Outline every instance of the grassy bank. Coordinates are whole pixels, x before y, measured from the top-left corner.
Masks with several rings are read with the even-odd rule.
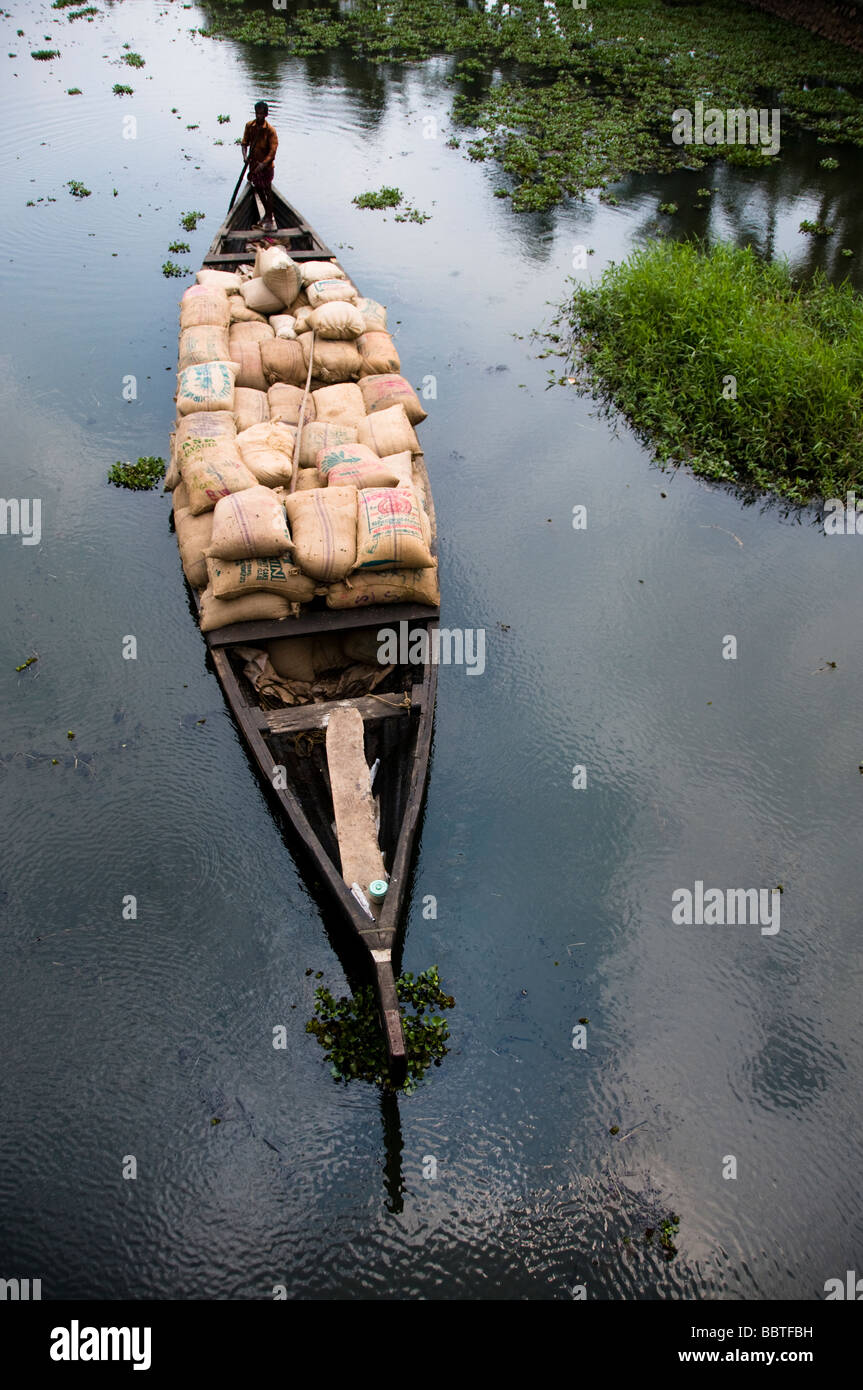
[[[784,263],[765,264],[750,251],[722,244],[707,252],[690,243],[652,242],[621,264],[609,267],[595,286],[578,287],[552,328],[550,350],[564,356],[568,365],[560,381],[575,378],[621,412],[664,463],[686,462],[699,474],[802,502],[821,497],[844,497],[846,490],[863,486],[863,300],[846,285],[837,288],[819,276],[796,287]]]
[[[417,60],[441,53],[457,55],[454,117],[482,132],[466,149],[472,159],[495,158],[509,175],[508,190],[517,209],[543,208],[636,171],[668,170],[683,162],[691,167],[721,156],[712,146],[674,146],[670,140],[672,111],[692,107],[699,98],[718,108],[780,106],[784,133],[793,125],[815,131],[822,140],[863,143],[863,96],[839,88],[861,83],[860,55],[734,0],[721,4],[666,5],[660,0],[605,0],[578,10],[564,0],[551,10],[538,0],[525,0],[509,14],[499,4],[473,11],[451,0],[361,0],[343,13],[336,3],[278,11],[249,2],[205,4],[208,19],[204,34],[233,37],[303,55],[341,48],[373,61]]]

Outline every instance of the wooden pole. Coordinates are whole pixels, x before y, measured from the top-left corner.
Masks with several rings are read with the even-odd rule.
[[[245,158],[241,172],[230,201],[228,211],[230,211],[234,204],[241,184],[248,165],[249,159],[251,152],[251,146],[248,154]]]

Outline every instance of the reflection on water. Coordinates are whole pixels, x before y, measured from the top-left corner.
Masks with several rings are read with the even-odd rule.
[[[8,496],[42,497],[42,545],[2,535],[4,727],[0,766],[8,829],[0,858],[3,946],[0,1215],[9,1268],[43,1274],[43,1296],[270,1297],[275,1282],[305,1295],[570,1298],[580,1284],[590,1297],[820,1297],[825,1278],[852,1266],[861,1231],[851,1117],[859,1090],[859,550],[783,508],[747,504],[684,473],[658,474],[630,434],[574,396],[550,391],[527,338],[563,296],[567,275],[594,274],[652,231],[727,237],[858,279],[860,236],[860,152],[799,142],[766,174],[722,167],[623,181],[617,208],[597,202],[518,218],[494,195],[496,172],[450,148],[448,65],[367,67],[340,53],[299,60],[189,34],[201,16],[139,3],[64,29],[59,63],[9,62],[6,189],[13,215],[0,271],[7,325],[0,382]],[[385,301],[410,378],[437,377],[437,400],[423,429],[438,513],[446,622],[487,631],[486,674],[442,668],[431,781],[403,958],[409,970],[436,962],[455,1000],[452,1053],[415,1097],[394,1107],[366,1089],[334,1086],[305,1027],[318,969],[337,993],[357,968],[251,770],[194,627],[163,499],[106,487],[111,462],[165,451],[173,407],[178,283],[159,275],[183,211],[205,211],[187,262],[196,266],[221,219],[240,164],[233,140],[257,97],[268,99],[281,140],[276,181],[339,252],[365,291]],[[693,881],[784,888],[780,933],[673,926],[671,893]],[[420,227],[351,206],[355,193],[393,183],[433,218]],[[132,99],[112,96],[124,41],[145,55]],[[682,1219],[671,1261],[652,1236],[673,1213]],[[799,235],[798,222],[820,216],[837,228],[823,243]],[[588,271],[571,271],[574,245],[594,247]],[[738,636],[739,660],[721,660],[724,634]],[[124,635],[138,637],[138,661],[121,659]],[[75,177],[94,191],[80,202],[64,186]],[[135,1184],[120,1177],[126,1154],[139,1160]],[[572,506],[587,507],[587,530],[572,531]],[[287,1052],[270,1045],[277,1023],[288,1030]],[[423,895],[436,895],[438,918],[422,918]],[[137,139],[122,138],[124,114],[137,116]],[[439,138],[423,139],[425,115],[437,116]],[[726,1155],[738,1157],[738,1179],[722,1178]],[[584,1017],[587,1048],[571,1046]]]

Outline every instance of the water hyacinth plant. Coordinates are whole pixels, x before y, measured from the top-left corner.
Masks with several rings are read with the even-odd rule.
[[[323,985],[315,990],[316,1014],[306,1025],[306,1031],[314,1035],[324,1049],[334,1080],[345,1082],[358,1078],[377,1085],[385,1091],[413,1092],[431,1065],[439,1065],[448,1050],[449,1029],[445,1019],[437,1012],[427,1011],[454,1008],[454,999],[443,992],[437,967],[431,967],[416,976],[406,971],[396,982],[407,1054],[407,1077],[401,1085],[395,1085],[389,1076],[386,1053],[374,990],[369,986],[359,988],[352,997],[342,996],[338,1001]]]
[[[108,480],[111,484],[131,490],[152,490],[165,475],[165,459],[154,456],[142,456],[135,463],[118,461],[109,469]]]

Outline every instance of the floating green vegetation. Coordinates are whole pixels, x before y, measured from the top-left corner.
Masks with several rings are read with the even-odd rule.
[[[112,90],[115,95],[132,95],[134,90],[131,86],[117,83],[113,85]]]
[[[826,237],[833,234],[834,227],[825,223],[820,219],[813,221],[804,218],[799,225],[799,231],[806,234],[822,237]]]
[[[218,114],[217,117],[217,122],[221,124],[229,123],[231,119],[230,115],[226,114]]]
[[[396,214],[394,220],[399,223],[410,222],[422,224],[431,219],[431,214],[425,213],[420,211],[408,203],[401,211]]]
[[[39,61],[48,61],[60,56],[59,50],[53,49],[41,49],[31,52],[31,57]]]
[[[67,95],[78,95],[83,94],[82,89],[75,87],[76,88],[67,89]]]
[[[674,201],[661,203],[658,208],[659,212],[668,215],[674,215],[678,210],[678,206]]]
[[[190,244],[183,241],[175,241],[170,243],[168,249],[170,253],[181,254],[189,253],[191,249]]]
[[[671,1261],[678,1253],[674,1240],[679,1235],[680,1219],[675,1213],[671,1213],[666,1217],[661,1218],[658,1228],[648,1226],[644,1231],[645,1242],[650,1245],[658,1231],[659,1239],[658,1243],[666,1260]]]
[[[53,0],[51,8],[59,10],[69,8],[77,3],[77,0]]]
[[[195,231],[197,226],[197,222],[205,218],[205,213],[198,211],[192,211],[181,214],[180,224],[186,231]]]
[[[494,159],[518,180],[512,195],[515,210],[542,209],[632,172],[670,170],[683,164],[692,167],[720,158],[757,168],[776,161],[761,149],[738,145],[678,146],[671,141],[672,113],[705,98],[719,110],[762,108],[766,89],[782,91],[782,134],[795,127],[814,131],[819,139],[863,145],[863,93],[859,81],[859,54],[737,0],[718,5],[670,5],[661,0],[607,0],[584,9],[527,0],[511,8],[495,3],[468,8],[459,0],[355,0],[350,7],[320,2],[275,13],[235,0],[230,6],[203,0],[208,22],[203,34],[233,37],[303,56],[344,47],[375,65],[388,60],[417,61],[442,53],[459,56],[453,80],[464,85],[454,102],[455,120],[480,132],[468,145],[469,158]]]
[[[398,188],[385,186],[376,191],[369,191],[355,196],[351,201],[361,209],[381,209],[397,207],[402,202],[402,193]]]
[[[29,668],[33,664],[38,661],[38,654],[34,654],[26,659],[23,663],[15,667],[16,672],[21,672]]]
[[[195,130],[199,128],[199,124],[187,124],[186,127],[187,130]]]
[[[122,61],[128,65],[135,68],[143,68],[145,65],[145,61],[141,55],[132,51],[122,54]]]
[[[132,490],[152,490],[165,475],[165,461],[162,457],[146,456],[138,458],[137,463],[117,461],[108,471],[108,483]]]
[[[167,278],[182,278],[191,273],[188,268],[185,268],[167,259],[161,267],[163,276]]]
[[[69,189],[72,196],[79,198],[83,198],[91,196],[91,191],[86,187],[84,183],[78,180],[69,180],[66,185]]]
[[[821,273],[796,285],[786,263],[764,264],[751,250],[720,244],[707,251],[689,242],[653,241],[635,251],[626,262],[608,267],[594,286],[577,286],[545,336],[550,352],[565,359],[564,374],[552,373],[552,382],[577,384],[623,414],[663,464],[687,463],[698,474],[753,490],[772,492],[799,504],[820,497],[842,496],[863,484],[863,301],[846,282],[836,288]]]
[[[78,19],[83,17],[88,19],[88,21],[92,21],[92,17],[100,13],[97,7],[93,6],[87,6],[79,9],[70,11],[68,18],[70,21]]]
[[[454,1007],[454,999],[442,991],[437,967],[432,966],[415,977],[409,971],[402,974],[396,982],[407,1054],[407,1077],[401,1085],[394,1084],[390,1078],[375,994],[371,987],[361,987],[352,998],[343,996],[337,1001],[323,985],[315,990],[316,1014],[306,1025],[306,1031],[314,1035],[323,1048],[333,1076],[337,1081],[364,1080],[391,1091],[397,1090],[409,1094],[414,1092],[431,1064],[439,1066],[448,1049],[449,1030],[446,1020],[435,1011]]]
[[[827,157],[819,161],[819,167],[826,170],[834,170],[840,167],[840,163],[838,159],[831,157]]]
[[[757,148],[743,145],[729,147],[724,156],[728,163],[738,167],[759,169],[769,167],[777,161],[778,156],[772,156]]]

